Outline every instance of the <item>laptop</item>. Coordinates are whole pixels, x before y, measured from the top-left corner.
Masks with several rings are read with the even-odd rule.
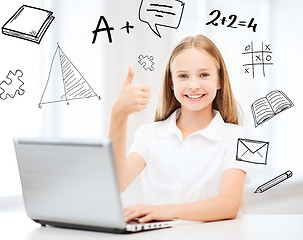
[[[58,227],[86,230],[110,232],[123,233],[155,229],[172,227],[174,222],[168,221],[153,222],[141,224],[137,222],[126,223],[124,217],[111,142],[109,139],[73,139],[51,138],[14,138],[14,142],[18,165],[22,188],[25,207],[28,217],[44,226],[48,225]]]

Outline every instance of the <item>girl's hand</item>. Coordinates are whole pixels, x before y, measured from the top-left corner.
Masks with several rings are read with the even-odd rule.
[[[122,116],[127,116],[132,113],[140,111],[146,108],[149,101],[149,93],[150,89],[149,86],[143,85],[132,85],[132,81],[134,77],[134,73],[133,69],[129,66],[129,71],[127,76],[123,84],[118,98],[115,103],[113,107],[113,110],[117,112],[116,113],[124,115]]]
[[[148,222],[154,220],[172,220],[177,217],[174,217],[175,213],[175,209],[174,205],[149,205],[141,204],[135,206],[129,207],[124,209],[124,213],[126,222],[127,222],[136,218],[140,218],[137,220],[141,223],[143,223]]]

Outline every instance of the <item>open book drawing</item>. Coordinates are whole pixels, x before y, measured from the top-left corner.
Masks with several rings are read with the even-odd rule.
[[[294,105],[290,99],[281,91],[277,90],[267,93],[266,97],[261,98],[257,100],[253,103],[251,107],[253,116],[254,118],[255,127],[256,127],[261,124],[275,116],[277,114],[293,106],[295,106]]]
[[[34,42],[39,44],[46,31],[54,19],[53,13],[49,11],[42,9],[29,6],[23,4],[17,11],[4,25],[2,28],[2,32],[3,34]]]

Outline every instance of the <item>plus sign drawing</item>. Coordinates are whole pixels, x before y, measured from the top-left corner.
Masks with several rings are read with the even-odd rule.
[[[245,52],[241,53],[248,57],[247,58],[247,63],[242,65],[245,67],[245,73],[252,74],[253,79],[254,78],[256,69],[258,69],[262,70],[264,78],[265,76],[265,72],[266,66],[273,65],[272,58],[272,52],[270,48],[270,44],[264,44],[262,41],[261,49],[257,50],[254,49],[254,46],[252,41],[251,44],[246,46],[245,48]]]

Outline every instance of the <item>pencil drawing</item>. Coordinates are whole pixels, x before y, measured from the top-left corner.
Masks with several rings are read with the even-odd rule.
[[[292,177],[293,174],[292,171],[289,170],[284,173],[274,178],[260,186],[256,189],[255,193],[262,193],[282,182],[291,177]]]

